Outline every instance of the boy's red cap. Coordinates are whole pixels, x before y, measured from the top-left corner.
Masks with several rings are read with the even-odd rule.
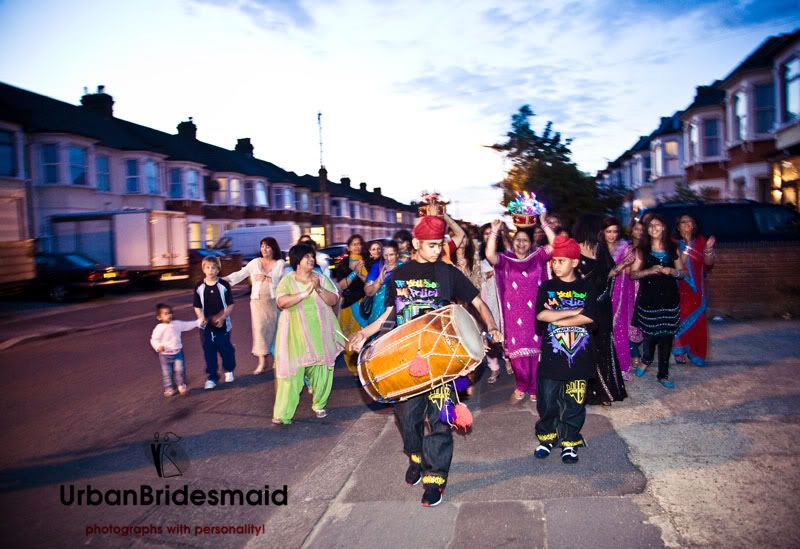
[[[428,215],[421,218],[419,222],[413,230],[413,237],[418,240],[442,240],[444,237],[446,226],[445,221],[439,217]]]
[[[573,239],[562,235],[558,235],[553,242],[552,247],[552,257],[559,257],[571,259],[580,259],[580,245]]]

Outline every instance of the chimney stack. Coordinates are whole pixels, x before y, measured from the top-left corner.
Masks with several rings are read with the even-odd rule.
[[[362,191],[367,191],[367,184],[366,182],[362,182],[359,184],[361,192]]]
[[[181,122],[177,125],[178,135],[187,138],[192,139],[196,139],[197,127],[193,122],[193,118],[189,116],[188,121]]]
[[[351,181],[349,177],[342,177],[340,180],[340,182],[343,186],[350,187]]]
[[[105,85],[97,85],[97,92],[93,94],[89,94],[87,89],[84,87],[84,94],[81,99],[81,103],[83,107],[106,117],[113,117],[113,97],[106,93],[105,92]]]
[[[379,187],[375,187],[373,191],[375,193],[373,194],[381,195],[381,188]]]
[[[239,152],[249,156],[254,156],[254,148],[252,144],[250,138],[239,138],[237,142],[235,149],[236,152]]]

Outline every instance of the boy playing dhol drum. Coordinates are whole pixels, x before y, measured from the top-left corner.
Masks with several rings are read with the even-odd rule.
[[[394,311],[398,325],[424,314],[445,306],[456,300],[474,305],[489,328],[489,333],[493,341],[502,343],[502,334],[498,330],[488,308],[478,295],[478,291],[457,268],[440,261],[446,224],[440,217],[426,216],[421,218],[413,233],[413,245],[416,251],[414,259],[396,269],[386,293],[385,310],[379,318],[355,334],[350,341],[351,349],[360,351],[366,340],[377,332]],[[409,456],[410,463],[404,479],[412,486],[422,481],[425,489],[421,503],[427,507],[437,506],[442,500],[453,453],[453,439],[450,425],[440,420],[441,404],[450,396],[451,386],[448,384],[396,404],[395,413],[401,427],[404,449]],[[429,425],[428,433],[423,433],[426,417]]]

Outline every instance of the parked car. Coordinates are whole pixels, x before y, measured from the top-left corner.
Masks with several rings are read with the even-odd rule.
[[[46,253],[36,255],[37,278],[34,283],[37,288],[45,290],[52,301],[62,302],[71,295],[82,293],[92,295],[102,295],[103,291],[110,287],[123,286],[129,283],[128,272],[98,262],[85,255],[78,253]]]
[[[673,231],[679,215],[688,214],[699,222],[702,234],[713,235],[721,242],[771,241],[800,240],[800,213],[786,206],[748,201],[737,201],[735,202],[692,203],[664,203],[640,212],[640,216],[650,212],[658,214],[665,218],[671,233]]]

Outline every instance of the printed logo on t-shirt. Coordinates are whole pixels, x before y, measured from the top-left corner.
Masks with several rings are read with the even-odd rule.
[[[563,353],[567,358],[570,367],[574,358],[580,351],[586,348],[589,342],[589,332],[584,326],[571,327],[567,326],[558,327],[548,323],[548,335],[554,353]],[[562,291],[547,291],[547,307],[552,310],[568,310],[583,309],[587,293],[570,290]]]
[[[398,325],[406,322],[432,310],[438,309],[446,304],[440,298],[440,283],[427,279],[412,279],[408,280],[395,280],[396,294],[395,307]]]

